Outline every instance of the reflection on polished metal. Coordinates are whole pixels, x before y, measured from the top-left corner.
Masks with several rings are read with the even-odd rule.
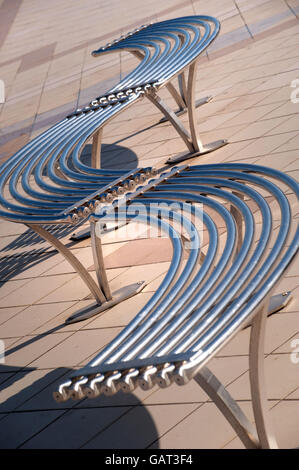
[[[54,394],[55,400],[62,401],[77,397],[76,384],[80,385],[80,397],[94,397],[100,394],[114,394],[120,390],[130,394],[137,386],[149,391],[155,384],[164,389],[172,384],[183,385],[194,379],[208,394],[232,426],[247,448],[273,448],[277,447],[269,421],[263,370],[265,325],[267,314],[278,310],[290,300],[290,292],[270,297],[272,292],[295,258],[299,242],[299,230],[296,226],[294,197],[299,198],[299,184],[289,176],[274,169],[256,165],[231,163],[172,168],[129,195],[117,209],[120,220],[127,220],[134,217],[129,210],[133,202],[143,204],[144,210],[139,215],[139,221],[159,227],[170,238],[173,248],[173,254],[169,269],[157,290],[131,322],[84,367],[71,373],[68,381],[62,384]],[[256,429],[249,421],[225,388],[206,366],[207,362],[243,328],[252,323],[250,347],[250,381]],[[182,207],[186,204],[190,205],[189,217],[172,209],[174,202]],[[113,219],[114,205],[107,206],[106,217]],[[197,220],[202,220],[204,230],[201,236],[197,229]],[[273,231],[273,215],[276,220],[280,219],[279,227]],[[193,244],[185,248],[184,240],[192,240]],[[92,220],[101,220],[102,215],[93,215]]]

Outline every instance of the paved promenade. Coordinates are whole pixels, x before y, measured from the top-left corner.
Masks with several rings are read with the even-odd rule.
[[[112,0],[0,0],[0,78],[5,84],[5,102],[0,105],[0,163],[5,161],[27,142],[72,111],[104,92],[135,66],[135,60],[125,53],[93,58],[91,51],[144,23],[195,14],[209,14],[219,18],[222,26],[220,35],[200,60],[197,83],[197,98],[213,94],[214,100],[197,110],[198,127],[204,143],[226,138],[230,144],[209,155],[195,159],[191,163],[245,162],[266,165],[282,170],[297,179],[299,174],[299,0],[166,0],[162,1]],[[173,386],[164,390],[155,388],[147,392],[139,390],[130,395],[120,393],[115,396],[57,404],[52,398],[52,392],[72,368],[82,367],[129,322],[155,291],[167,270],[171,255],[171,247],[167,239],[146,239],[143,232],[137,239],[120,229],[117,238],[111,232],[103,236],[105,263],[113,290],[143,279],[148,283],[141,293],[101,315],[77,324],[64,325],[65,319],[78,309],[92,303],[79,277],[61,256],[24,226],[0,221],[0,337],[6,348],[5,363],[0,364],[0,448],[169,448],[243,448],[242,444],[216,407],[194,381],[183,387]],[[268,318],[265,359],[269,404],[279,446],[285,448],[299,447],[299,365],[291,361],[295,340],[299,340],[299,270],[297,261],[282,280],[277,292],[292,290],[295,298],[283,311]],[[143,100],[106,126],[103,139],[102,168],[157,165],[185,148],[169,123],[157,125],[161,115],[149,101]],[[246,328],[209,363],[212,370],[226,386],[245,412],[252,418],[248,373],[248,345],[250,329]],[[89,240],[70,242],[71,229],[61,233],[61,238],[95,276]],[[161,93],[171,103],[166,91]],[[273,231],[279,229],[274,219]],[[88,143],[85,154],[91,151]]]

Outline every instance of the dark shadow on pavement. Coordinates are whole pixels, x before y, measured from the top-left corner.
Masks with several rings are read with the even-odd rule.
[[[84,448],[107,449],[140,449],[148,447],[159,449],[158,432],[150,412],[134,394],[125,394],[121,392],[111,397],[103,395],[91,400],[85,399],[78,402],[70,401],[59,404],[54,401],[52,394],[62,382],[66,381],[70,372],[69,368],[60,368],[48,371],[40,371],[30,367],[19,370],[10,366],[0,365],[0,389],[2,398],[11,386],[16,386],[28,374],[32,374],[31,380],[29,375],[27,379],[28,386],[21,388],[0,403],[0,448],[27,448],[42,449],[46,448],[57,449],[73,449]],[[38,373],[39,378],[34,380]]]

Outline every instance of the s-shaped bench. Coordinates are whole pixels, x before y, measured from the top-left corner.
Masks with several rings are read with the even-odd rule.
[[[145,96],[159,109],[174,127],[187,146],[189,157],[208,152],[225,144],[224,140],[209,146],[203,146],[197,137],[194,117],[195,107],[194,99],[196,63],[199,56],[216,37],[219,31],[219,23],[216,19],[206,16],[191,16],[161,22],[144,26],[92,53],[95,57],[112,52],[125,50],[131,52],[141,59],[137,67],[103,96],[96,98],[87,106],[82,109],[78,109],[27,144],[0,167],[0,217],[10,221],[24,223],[55,247],[72,265],[87,286],[95,300],[95,304],[89,309],[90,313],[99,312],[140,291],[144,283],[138,282],[116,293],[111,294],[104,266],[100,239],[95,235],[95,224],[91,223],[92,246],[98,282],[96,282],[71,251],[58,240],[48,228],[52,225],[63,224],[76,224],[95,211],[97,206],[105,201],[111,201],[115,196],[133,189],[137,184],[156,173],[150,168],[129,171],[118,169],[99,169],[102,130],[105,125],[119,114]],[[179,113],[188,110],[191,132],[187,131],[177,116],[159,96],[158,91],[165,85],[179,106]],[[93,139],[91,166],[84,163],[81,157],[82,151],[89,139]],[[179,82],[179,90],[170,82],[177,77]],[[187,68],[189,71],[187,83],[184,75]]]

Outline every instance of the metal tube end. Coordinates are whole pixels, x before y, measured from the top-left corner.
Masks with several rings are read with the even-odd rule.
[[[154,376],[157,371],[157,368],[155,367],[151,367],[143,372],[142,375],[137,379],[139,387],[146,391],[149,390],[154,387],[155,383],[154,380]]]
[[[85,397],[90,398],[95,398],[101,394],[102,392],[101,387],[102,383],[105,379],[104,375],[100,375],[100,376],[94,378],[90,378],[88,382],[83,386],[82,391]]]
[[[55,391],[54,393],[53,391],[53,395],[52,393],[54,399],[57,403],[61,403],[67,401],[68,398],[64,398],[66,397],[61,393],[59,391]]]
[[[67,401],[70,397],[70,391],[69,387],[72,385],[72,381],[70,380],[64,383],[59,386],[58,390],[53,393],[53,397],[56,402],[61,403]]]
[[[130,371],[127,374],[123,375],[123,376],[119,382],[119,389],[123,391],[125,393],[130,393],[134,391],[136,389],[137,385],[137,378],[139,374],[139,370],[135,369]]]
[[[165,388],[169,386],[173,383],[174,379],[173,372],[175,370],[175,366],[173,364],[169,364],[169,365],[161,369],[157,374],[155,378],[155,383],[161,388]]]

